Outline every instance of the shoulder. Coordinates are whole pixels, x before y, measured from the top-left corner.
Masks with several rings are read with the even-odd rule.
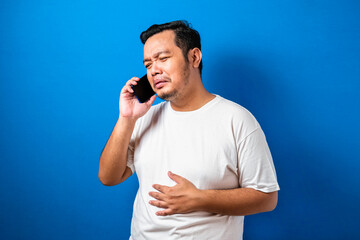
[[[224,98],[220,96],[217,96],[219,99],[217,106],[218,110],[222,112],[224,117],[229,117],[235,121],[250,125],[252,125],[255,127],[259,127],[259,124],[256,119],[250,111],[244,107],[239,104],[232,101]]]
[[[239,104],[232,101],[219,96],[216,96],[220,99],[216,105],[217,112],[216,115],[220,118],[221,122],[225,123],[231,126],[233,132],[241,138],[243,138],[254,131],[260,128],[260,125],[256,119],[251,112],[244,107]]]

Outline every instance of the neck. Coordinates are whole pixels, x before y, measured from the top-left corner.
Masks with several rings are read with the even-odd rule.
[[[190,83],[186,91],[184,92],[181,97],[177,98],[170,101],[171,107],[176,111],[192,111],[196,110],[200,108],[210,101],[216,97],[212,94],[207,91],[203,85],[201,79],[200,75],[198,78],[196,78],[190,79],[191,85]]]

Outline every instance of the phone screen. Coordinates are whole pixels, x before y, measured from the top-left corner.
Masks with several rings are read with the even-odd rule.
[[[152,88],[149,82],[148,81],[146,73],[143,77],[142,76],[138,82],[137,80],[137,85],[131,85],[131,87],[134,91],[135,96],[136,96],[140,103],[143,103],[149,100],[155,93]]]

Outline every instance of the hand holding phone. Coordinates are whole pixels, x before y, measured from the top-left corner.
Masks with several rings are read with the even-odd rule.
[[[142,76],[138,82],[137,80],[137,85],[131,85],[131,87],[134,91],[135,96],[136,96],[140,103],[143,103],[149,100],[155,93],[152,88],[149,82],[148,81],[146,73],[143,77]]]

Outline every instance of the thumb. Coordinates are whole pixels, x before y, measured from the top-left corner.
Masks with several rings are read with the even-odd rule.
[[[154,102],[156,98],[156,95],[154,95],[146,102],[144,103],[148,106],[151,107]]]

